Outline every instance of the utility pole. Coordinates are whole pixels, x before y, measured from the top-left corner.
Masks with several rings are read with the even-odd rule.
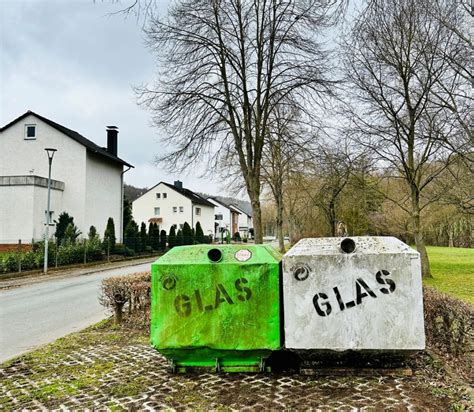
[[[48,268],[48,255],[49,233],[49,227],[51,223],[50,214],[50,202],[51,180],[51,173],[52,161],[55,153],[58,149],[50,148],[43,149],[47,152],[49,164],[48,182],[47,203],[46,221],[45,240],[44,264],[44,274],[47,274]]]

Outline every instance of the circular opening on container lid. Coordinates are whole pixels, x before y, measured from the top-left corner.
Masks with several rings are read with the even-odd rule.
[[[222,258],[222,253],[219,249],[213,248],[215,249],[210,249],[208,252],[208,256],[209,260],[216,263],[220,261]]]
[[[340,246],[341,250],[345,253],[353,253],[356,247],[355,241],[349,238],[346,238],[342,240]]]

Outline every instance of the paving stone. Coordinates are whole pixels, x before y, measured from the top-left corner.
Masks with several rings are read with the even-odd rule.
[[[419,386],[417,377],[323,377],[302,376],[295,374],[218,374],[174,375],[168,374],[168,362],[152,348],[138,343],[124,347],[100,345],[80,349],[52,365],[45,366],[42,370],[54,370],[61,366],[74,369],[89,368],[97,363],[111,362],[113,369],[95,381],[93,386],[80,386],[71,396],[57,400],[53,398],[35,399],[31,395],[48,384],[67,383],[75,382],[73,377],[61,376],[60,372],[41,379],[39,374],[22,361],[0,370],[0,405],[7,410],[56,410],[60,411],[77,410],[145,410],[149,411],[168,410],[182,411],[194,408],[206,410],[215,409],[242,410],[309,410],[320,411],[335,410],[346,411],[369,410],[413,410],[442,409],[447,405]],[[121,395],[121,391],[126,391],[128,384],[134,385],[137,393]]]

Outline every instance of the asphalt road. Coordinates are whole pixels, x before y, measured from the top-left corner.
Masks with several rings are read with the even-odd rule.
[[[0,363],[31,350],[72,332],[80,330],[108,316],[98,300],[100,285],[101,281],[108,277],[149,270],[151,263],[146,263],[107,270],[89,274],[58,279],[50,279],[7,290],[0,290]]]

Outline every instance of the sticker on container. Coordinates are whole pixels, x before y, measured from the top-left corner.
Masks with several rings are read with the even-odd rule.
[[[237,261],[243,262],[247,261],[252,257],[252,253],[250,250],[246,249],[240,249],[235,253],[235,257]]]

